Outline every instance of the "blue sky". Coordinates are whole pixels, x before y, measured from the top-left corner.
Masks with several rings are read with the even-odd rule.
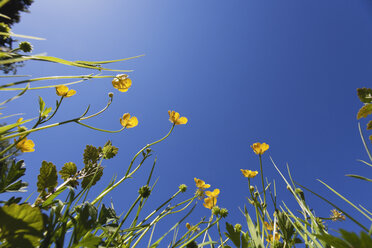
[[[297,1],[293,0],[277,1],[172,1],[168,0],[148,1],[103,1],[73,0],[60,1],[40,0],[31,5],[30,14],[23,14],[20,23],[14,26],[13,32],[47,38],[45,41],[32,41],[35,54],[42,53],[70,60],[111,60],[145,54],[142,58],[111,65],[110,68],[135,70],[129,74],[133,81],[132,88],[124,94],[113,89],[110,80],[96,80],[74,86],[77,95],[66,100],[54,121],[60,121],[78,116],[89,103],[94,111],[102,108],[107,100],[107,93],[111,91],[115,93],[113,105],[102,117],[88,121],[91,125],[112,130],[120,128],[119,117],[128,112],[138,117],[140,126],[114,135],[97,132],[72,124],[31,135],[36,144],[35,152],[23,155],[27,165],[27,178],[30,183],[29,192],[35,191],[37,183],[32,181],[37,175],[42,160],[53,161],[60,169],[65,162],[71,161],[81,165],[85,144],[102,145],[109,139],[119,148],[119,156],[105,163],[105,174],[101,184],[96,187],[98,193],[114,174],[123,175],[132,156],[145,145],[165,135],[171,126],[167,113],[169,109],[178,111],[189,119],[188,125],[176,127],[174,133],[164,142],[155,146],[153,150],[158,159],[155,175],[159,180],[149,207],[155,206],[176,191],[180,183],[188,184],[191,196],[194,187],[193,177],[200,178],[221,190],[218,205],[230,209],[229,223],[245,222],[237,207],[245,205],[248,189],[239,169],[259,170],[258,159],[249,146],[256,142],[267,142],[271,147],[264,157],[264,175],[277,183],[279,197],[295,209],[295,204],[281,179],[269,160],[270,155],[283,172],[288,162],[295,180],[344,206],[343,202],[315,180],[322,179],[349,199],[368,208],[371,204],[370,185],[365,182],[345,177],[344,174],[360,174],[368,176],[372,171],[356,159],[368,160],[358,133],[356,114],[361,105],[356,95],[356,87],[370,87],[372,59],[372,4],[367,0]],[[110,195],[117,209],[123,209],[135,199],[137,189],[145,183],[152,162],[148,163],[133,180],[126,183]],[[26,94],[24,98],[9,105],[6,113],[26,113],[25,119],[37,115],[38,107],[37,98],[40,94],[51,107],[56,99],[55,91],[51,89]],[[17,74],[35,76],[89,74],[93,71],[40,62],[29,62]],[[319,216],[328,217],[331,207],[306,193],[309,204]],[[203,216],[209,216],[209,212],[200,205],[192,217],[196,222]],[[358,227],[347,222],[349,229],[357,231]],[[329,228],[339,228],[339,224],[330,223]],[[367,224],[362,216],[356,215],[361,222]],[[255,182],[260,186],[258,177]]]

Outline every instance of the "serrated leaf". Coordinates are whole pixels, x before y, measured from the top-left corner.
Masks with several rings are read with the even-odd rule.
[[[96,184],[99,181],[103,174],[103,168],[102,166],[92,165],[87,165],[84,169],[86,175],[83,179],[81,185],[83,189],[84,189],[90,185],[92,186]]]
[[[19,204],[10,204],[12,205],[7,205],[0,208],[0,230],[1,228],[0,236],[0,240],[5,240],[9,245],[9,247],[35,247],[40,245],[40,241],[43,236],[43,218],[39,208],[37,207],[32,207],[27,204],[17,205]]]
[[[357,90],[357,94],[361,102],[366,103],[371,103],[372,101],[372,89],[366,88],[358,88]]]
[[[49,162],[43,161],[40,170],[40,174],[38,175],[37,190],[38,192],[43,193],[44,193],[47,188],[48,192],[52,192],[57,185],[58,184],[57,179],[57,173],[56,166],[51,162]]]
[[[65,181],[69,178],[75,175],[77,171],[77,168],[75,164],[76,163],[70,162],[67,163],[66,162],[60,171],[59,174],[60,174],[62,179]]]
[[[97,162],[100,156],[101,151],[101,147],[97,148],[91,145],[87,145],[84,151],[83,157],[84,161],[84,164],[87,165],[90,163],[93,164]]]
[[[106,159],[110,159],[114,157],[118,152],[118,147],[117,149],[114,145],[113,147],[111,141],[108,141],[102,149],[103,158]]]
[[[106,207],[103,203],[102,206],[101,210],[99,214],[98,221],[101,225],[103,225],[107,224],[112,221],[120,219],[117,216],[115,210],[112,208],[106,208]]]
[[[371,114],[372,114],[372,104],[366,104],[368,105],[364,105],[359,111],[357,115],[357,119],[364,118]]]
[[[29,184],[18,179],[24,175],[26,169],[24,165],[24,161],[22,160],[15,162],[15,160],[13,160],[11,165],[9,169],[7,164],[2,166],[1,170],[0,185],[0,193],[6,192],[17,191],[21,190],[21,188],[25,187]]]
[[[367,130],[372,130],[372,121],[369,121],[367,125]]]

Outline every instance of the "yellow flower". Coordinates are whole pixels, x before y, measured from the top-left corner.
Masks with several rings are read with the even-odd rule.
[[[262,143],[262,144],[258,142],[256,143],[255,143],[251,146],[254,152],[258,155],[262,155],[265,151],[269,149],[269,145],[265,143]]]
[[[16,144],[16,148],[22,151],[23,152],[33,152],[35,150],[34,147],[35,146],[33,141],[28,139],[26,137],[24,138]],[[15,142],[16,142],[15,138],[14,141]]]
[[[209,198],[205,198],[204,201],[203,206],[206,208],[211,209],[215,206],[217,202],[217,198],[215,197],[207,197]]]
[[[185,124],[189,121],[188,120],[186,117],[180,117],[180,114],[177,112],[169,110],[168,112],[169,116],[169,120],[176,125]]]
[[[213,192],[209,191],[206,191],[205,194],[209,197],[218,197],[218,196],[220,192],[220,190],[219,189],[215,189]]]
[[[113,79],[112,83],[113,87],[117,89],[121,92],[126,92],[131,87],[132,83],[131,79],[127,77],[129,76],[125,74],[119,74]]]
[[[197,187],[202,190],[203,190],[210,187],[210,186],[209,184],[205,184],[205,183],[204,181],[200,179],[194,178],[195,184],[196,182],[196,187]]]
[[[56,87],[56,93],[58,96],[69,97],[70,97],[76,94],[76,91],[74,90],[69,90],[67,86],[63,85],[61,85]]]
[[[272,234],[269,234],[267,238],[266,239],[267,242],[270,243],[274,242],[274,239]],[[281,237],[280,234],[276,233],[275,236],[275,241],[279,241]]]
[[[131,118],[129,113],[125,113],[121,119],[120,117],[120,122],[123,127],[126,128],[130,128],[134,127],[138,125],[138,119],[134,116],[132,117]]]
[[[273,229],[273,223],[270,223],[269,225],[269,223],[265,221],[264,224],[266,228],[268,231],[272,231]]]
[[[244,176],[245,177],[250,178],[254,178],[258,173],[258,171],[245,170],[241,169],[241,171]]]

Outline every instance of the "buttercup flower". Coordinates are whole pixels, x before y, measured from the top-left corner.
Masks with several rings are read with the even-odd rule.
[[[200,179],[194,178],[195,184],[196,182],[196,187],[197,187],[202,190],[203,190],[210,187],[210,186],[209,184],[205,184],[205,183],[204,181]]]
[[[258,142],[256,143],[255,143],[251,146],[254,152],[258,155],[262,155],[265,151],[269,149],[269,145],[265,143],[262,143],[262,144]]]
[[[207,197],[209,198],[205,198],[204,201],[203,206],[206,208],[211,209],[215,206],[217,202],[217,198],[215,197]]]
[[[270,243],[274,242],[274,239],[272,234],[269,234],[266,240],[266,241]],[[277,233],[275,236],[275,241],[279,241],[281,237],[280,238],[280,234]]]
[[[244,176],[245,177],[250,178],[254,178],[258,173],[258,171],[245,170],[241,169],[241,171]]]
[[[134,127],[138,125],[138,119],[134,116],[132,117],[131,118],[129,113],[125,113],[121,119],[120,117],[120,122],[123,127],[126,128],[130,128]]]
[[[265,221],[264,224],[266,228],[268,231],[272,231],[273,229],[273,223],[270,223],[269,225],[269,223]]]
[[[67,86],[63,85],[61,85],[56,87],[56,93],[58,96],[69,97],[70,97],[76,94],[76,91],[74,90],[69,90]]]
[[[220,192],[220,190],[219,189],[215,189],[213,192],[209,191],[206,191],[205,194],[209,197],[218,197],[218,196]]]
[[[112,83],[113,87],[117,89],[121,92],[126,92],[131,87],[132,83],[131,79],[127,77],[129,76],[125,74],[119,74],[113,79]]]
[[[24,138],[16,144],[16,148],[22,151],[23,152],[33,152],[35,150],[34,147],[35,145],[33,141],[28,139],[26,137]],[[14,141],[15,142],[16,142],[15,138]]]
[[[185,124],[189,121],[188,120],[186,117],[180,117],[180,114],[177,112],[169,110],[168,112],[169,116],[169,120],[176,125]]]

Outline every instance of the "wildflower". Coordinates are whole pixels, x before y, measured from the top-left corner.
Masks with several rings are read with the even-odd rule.
[[[74,90],[69,90],[67,86],[63,85],[61,85],[56,87],[56,94],[59,96],[66,97],[70,97],[76,94],[76,91]]]
[[[22,151],[23,152],[33,152],[35,150],[34,147],[35,145],[33,141],[28,139],[26,137],[22,139],[16,144],[16,148]],[[16,140],[13,141],[16,142]]]
[[[132,117],[131,118],[129,113],[125,113],[121,119],[120,117],[120,122],[123,127],[126,128],[130,128],[134,127],[138,125],[138,119],[134,116]]]
[[[269,145],[265,143],[262,143],[262,144],[258,142],[256,143],[255,143],[251,146],[254,152],[258,155],[262,155],[265,151],[269,149]]]
[[[203,206],[206,208],[211,209],[215,206],[217,202],[217,198],[215,197],[207,197],[209,198],[205,198],[204,201]]]
[[[236,223],[234,227],[235,231],[240,232],[242,228],[242,225],[238,223],[237,224]]]
[[[25,42],[20,42],[19,45],[19,49],[23,51],[24,52],[31,52],[33,48],[31,44],[29,42],[23,41]]]
[[[218,197],[218,196],[220,192],[220,190],[219,189],[215,189],[213,192],[209,191],[206,191],[205,194],[209,197]]]
[[[268,231],[272,231],[273,229],[273,223],[270,223],[269,225],[269,223],[265,221],[264,224],[266,228]]]
[[[210,186],[209,184],[205,184],[205,183],[204,181],[200,179],[194,178],[195,184],[196,182],[196,187],[197,187],[202,190],[203,190],[210,187]]]
[[[281,237],[280,234],[276,233],[275,236],[275,241],[274,239],[274,238],[272,234],[269,234],[266,240],[268,243],[273,243],[271,242],[278,241],[279,241]]]
[[[258,173],[258,171],[245,170],[241,169],[241,171],[244,176],[245,177],[250,178],[254,178]]]
[[[125,74],[119,74],[113,79],[112,83],[113,87],[117,89],[121,92],[126,92],[131,87],[132,83],[131,79],[127,77],[129,76]]]
[[[214,206],[212,209],[212,214],[218,216],[220,215],[220,208],[218,206]]]
[[[342,221],[346,219],[346,217],[342,214],[343,213],[336,210],[337,209],[333,209],[331,210],[331,214],[330,219],[331,217],[332,221],[339,221],[337,220]]]
[[[189,121],[188,120],[186,117],[180,117],[180,114],[177,112],[169,110],[168,112],[169,116],[169,120],[176,125],[185,124]]]
[[[191,225],[188,223],[186,223],[186,227],[189,231],[191,229]]]

